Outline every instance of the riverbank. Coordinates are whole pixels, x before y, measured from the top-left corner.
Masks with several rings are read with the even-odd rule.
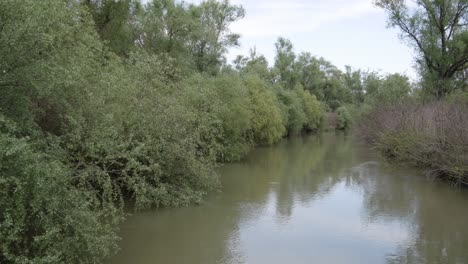
[[[223,165],[218,169],[223,187],[222,192],[211,193],[204,203],[183,208],[164,208],[136,213],[128,218],[121,226],[120,252],[106,263],[111,264],[137,263],[141,264],[164,263],[178,264],[195,263],[218,263],[222,264],[257,263],[281,264],[286,263],[343,263],[352,264],[371,263],[376,264],[409,262],[422,263],[451,263],[452,258],[463,262],[468,261],[468,253],[465,249],[468,242],[468,215],[465,209],[468,196],[466,190],[455,190],[446,184],[431,182],[420,176],[423,172],[416,168],[389,164],[382,160],[377,151],[348,133],[331,132],[285,140],[272,147],[263,147],[253,150],[243,161]]]
[[[426,169],[431,176],[449,181],[456,185],[468,185],[468,103],[458,102],[444,102],[440,101],[426,104],[412,102],[383,105],[376,108],[363,118],[358,129],[360,133],[366,140],[374,145],[385,156],[395,161],[409,163]]]

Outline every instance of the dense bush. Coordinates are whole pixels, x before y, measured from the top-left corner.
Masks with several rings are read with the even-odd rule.
[[[337,118],[336,123],[336,128],[342,130],[348,129],[351,126],[352,118],[348,110],[345,106],[344,106],[337,108],[336,114]]]
[[[146,5],[138,1],[54,0],[2,0],[0,4],[0,209],[0,263],[97,263],[114,251],[117,238],[115,226],[122,218],[122,208],[127,205],[138,210],[154,207],[184,206],[201,201],[208,192],[219,187],[216,169],[220,162],[240,160],[256,145],[272,145],[285,136],[319,129],[326,109],[332,110],[352,101],[354,89],[363,94],[358,71],[350,81],[331,63],[306,53],[296,56],[290,41],[280,38],[275,66],[269,67],[266,59],[252,51],[250,58],[239,57],[234,68],[226,63],[226,49],[238,44],[239,35],[229,31],[229,25],[244,15],[244,9],[227,1],[204,1],[199,4],[155,0]],[[347,108],[339,108],[337,113],[341,129],[350,125]]]
[[[391,74],[384,77],[380,79],[380,77],[374,74],[367,77],[365,84],[369,92],[365,99],[365,103],[368,104],[373,105],[385,103],[386,104],[392,103],[396,103],[402,100],[405,100],[409,98],[411,93],[411,85],[409,81],[408,77],[397,74]]]
[[[261,145],[270,145],[275,143],[283,137],[285,133],[285,125],[281,113],[280,104],[273,91],[269,89],[266,83],[258,77],[254,76],[248,76],[245,80],[245,84],[248,89],[251,103],[251,129],[255,143]]]
[[[323,108],[319,101],[318,101],[314,95],[312,95],[307,91],[303,91],[303,98],[304,110],[306,118],[305,125],[304,123],[304,128],[307,130],[315,131],[319,129],[323,121],[324,117],[324,113]]]
[[[433,175],[450,180],[456,184],[468,184],[468,105],[464,103],[435,102],[430,104],[404,103],[393,104],[379,107],[366,116],[360,126],[360,131],[364,138],[373,143],[388,157],[404,162],[409,162],[416,165],[428,168]]]
[[[199,113],[201,118],[209,118],[218,131],[212,135],[216,137],[220,147],[218,159],[222,161],[229,161],[238,160],[244,156],[250,149],[253,143],[249,135],[250,121],[251,117],[250,102],[247,89],[238,75],[234,74],[224,74],[216,77],[211,77],[207,78],[200,75],[188,79],[182,86],[183,91],[181,101],[185,100],[192,110]]]
[[[200,201],[206,192],[218,186],[215,169],[219,146],[216,140],[218,124],[214,124],[200,112],[196,112],[171,92],[183,75],[166,63],[161,63],[163,57],[135,55],[124,62],[108,51],[95,33],[88,15],[79,4],[51,0],[47,1],[0,1],[0,14],[2,18],[0,76],[0,111],[10,119],[21,137],[17,138],[3,131],[0,140],[0,203],[2,209],[0,219],[0,263],[96,263],[115,251],[116,233],[115,224],[121,218],[119,213],[124,201],[134,204],[139,209],[155,206],[179,206]]]
[[[120,211],[111,203],[106,203],[98,198],[96,193],[77,189],[72,184],[72,171],[57,156],[46,154],[36,149],[44,143],[34,142],[27,138],[17,138],[15,128],[0,115],[0,253],[0,263],[97,263],[116,251],[116,226],[121,216]]]
[[[468,88],[466,91],[458,90],[454,92],[447,96],[445,100],[452,103],[462,103],[468,104]]]
[[[302,100],[302,92],[299,88],[294,90],[281,90],[278,95],[279,99],[282,104],[283,117],[286,122],[287,135],[292,135],[297,134],[301,132],[306,122],[306,116],[304,110],[304,106]]]
[[[23,127],[27,129],[38,127],[45,132],[59,135],[63,133],[66,117],[73,110],[79,109],[81,104],[91,98],[94,87],[92,83],[99,72],[94,69],[101,67],[103,58],[106,54],[104,45],[99,40],[97,34],[93,31],[92,24],[88,16],[77,3],[72,2],[67,6],[64,1],[34,1],[30,0],[22,1],[5,0],[0,2],[0,15],[2,22],[2,27],[0,41],[0,53],[3,57],[0,61],[0,85],[2,92],[0,99],[0,106],[3,113]]]

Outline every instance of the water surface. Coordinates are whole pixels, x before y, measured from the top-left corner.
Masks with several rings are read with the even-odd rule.
[[[122,226],[121,252],[109,263],[156,264],[172,264],[249,263],[253,264],[366,263],[468,263],[468,190],[454,189],[445,183],[433,182],[425,178],[421,171],[400,166],[392,166],[380,159],[378,154],[365,145],[357,143],[352,137],[339,133],[328,133],[323,135],[292,139],[269,148],[260,148],[252,152],[243,162],[225,165],[219,170],[222,176],[223,192],[211,194],[204,205],[174,209],[165,209],[133,215]]]

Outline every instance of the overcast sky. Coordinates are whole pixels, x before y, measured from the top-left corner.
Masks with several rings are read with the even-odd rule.
[[[342,69],[347,65],[366,70],[379,70],[383,73],[404,73],[415,79],[416,74],[413,68],[413,57],[411,49],[400,39],[397,30],[387,28],[387,20],[384,12],[372,4],[372,0],[230,0],[235,4],[241,4],[246,10],[246,17],[230,27],[232,31],[241,34],[241,47],[230,50],[228,57],[230,61],[240,54],[248,54],[250,47],[256,47],[257,51],[266,56],[270,63],[273,62],[275,50],[274,44],[279,36],[285,37],[291,40],[295,47],[296,52],[308,51],[314,55],[323,57]],[[186,0],[186,2],[197,3],[201,0]]]
[[[413,68],[413,57],[411,49],[400,39],[397,30],[387,28],[387,20],[384,11],[372,5],[372,0],[232,0],[233,3],[243,5],[246,10],[246,18],[232,25],[232,31],[242,35],[240,48],[231,50],[229,56],[230,60],[239,54],[248,54],[249,49],[255,46],[258,52],[264,54],[272,63],[274,58],[274,43],[280,35],[292,41],[297,52],[306,51],[314,55],[323,57],[343,69],[346,64],[357,68],[375,70],[380,70],[384,73],[405,73],[414,78],[416,74]]]

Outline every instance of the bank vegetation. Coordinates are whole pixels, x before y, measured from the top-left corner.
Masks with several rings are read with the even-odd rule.
[[[245,9],[226,1],[208,0],[193,4],[172,0],[155,0],[144,3],[137,0],[0,0],[0,263],[100,263],[117,251],[118,224],[124,219],[123,207],[141,210],[150,208],[183,206],[201,202],[207,193],[220,188],[216,169],[221,163],[241,160],[254,147],[272,145],[286,137],[328,128],[345,129],[364,120],[366,137],[389,156],[427,166],[441,175],[453,177],[460,183],[466,183],[466,104],[457,101],[466,94],[466,62],[460,61],[457,54],[466,54],[466,30],[454,30],[446,44],[449,50],[444,58],[457,58],[449,68],[456,72],[444,80],[443,91],[434,90],[440,83],[429,83],[441,77],[428,74],[439,71],[431,68],[419,89],[404,75],[363,71],[349,67],[342,71],[328,61],[305,52],[297,53],[289,40],[280,37],[275,44],[276,55],[272,65],[254,49],[230,63],[226,58],[227,50],[239,44],[240,35],[230,31],[230,25],[245,16]],[[447,103],[444,98],[455,94],[454,103]],[[428,104],[429,98],[441,101]]]

